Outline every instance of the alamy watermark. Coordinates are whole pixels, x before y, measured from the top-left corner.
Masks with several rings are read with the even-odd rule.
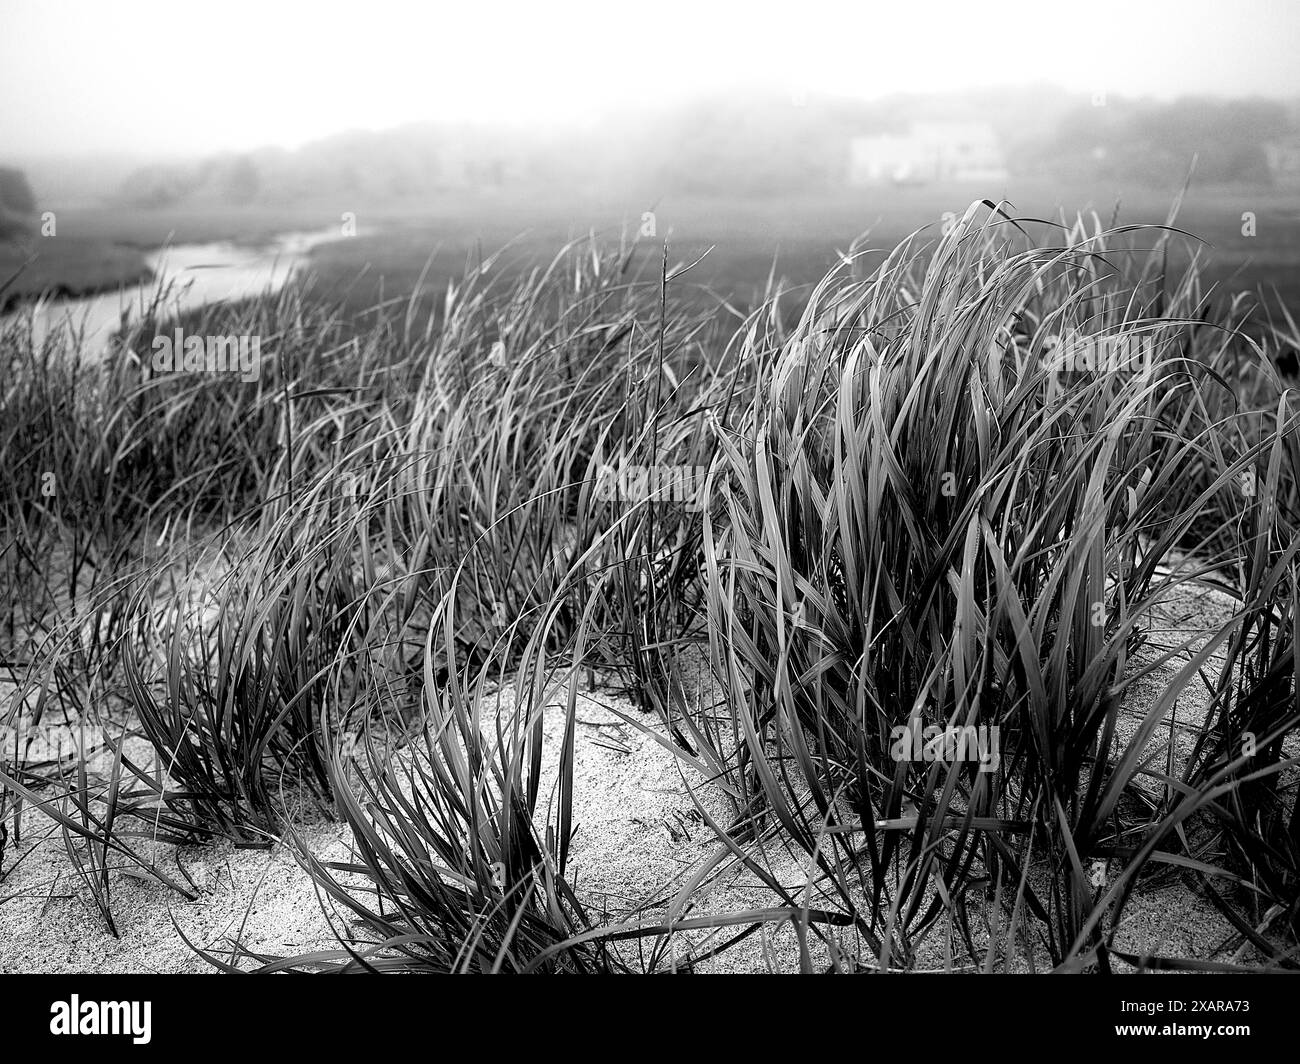
[[[1146,371],[1155,363],[1155,341],[1150,334],[1087,335],[1072,329],[1068,329],[1047,339],[1040,363],[1045,371],[1057,373],[1140,373]]]
[[[178,326],[173,335],[161,334],[153,340],[151,365],[155,373],[238,373],[242,382],[249,383],[259,379],[261,366],[260,335],[185,335],[184,330]]]
[[[52,1035],[95,1036],[130,1036],[134,1044],[143,1045],[151,1042],[151,1001],[83,1001],[74,993],[68,1001],[56,1000],[50,1006],[51,1018],[49,1028]]]
[[[61,761],[72,756],[82,759],[99,750],[98,734],[95,730],[43,722],[38,724],[28,723],[25,718],[20,717],[15,725],[0,725],[0,749],[18,750],[25,759]]]
[[[978,761],[980,773],[995,772],[1000,765],[1000,740],[999,727],[986,725],[944,726],[933,724],[922,727],[918,721],[913,724],[892,726],[890,756],[895,761],[933,762]]]
[[[698,512],[702,505],[704,483],[708,470],[708,466],[680,465],[640,465],[620,463],[617,467],[605,464],[600,465],[594,490],[595,499],[603,502],[617,499],[630,502],[649,501],[678,504],[690,512]]]

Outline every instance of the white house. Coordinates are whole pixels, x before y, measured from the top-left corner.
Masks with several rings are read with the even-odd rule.
[[[993,183],[1006,181],[1008,175],[1000,142],[991,126],[984,122],[918,122],[912,124],[907,133],[855,137],[850,144],[850,183],[858,185],[890,181],[897,183],[948,181]]]

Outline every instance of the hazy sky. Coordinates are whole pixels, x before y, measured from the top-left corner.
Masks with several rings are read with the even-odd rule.
[[[0,0],[0,156],[89,151],[184,153],[296,143],[350,128],[380,128],[423,119],[580,119],[619,103],[649,104],[740,83],[869,97],[894,92],[1053,81],[1072,89],[1167,97],[1184,93],[1300,95],[1300,1],[1284,0],[1104,0],[1089,2],[854,0],[584,2],[580,0],[359,2],[260,0]]]

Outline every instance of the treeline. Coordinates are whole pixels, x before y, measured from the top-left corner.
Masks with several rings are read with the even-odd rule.
[[[1224,100],[1186,97],[1164,104],[1122,100],[1104,100],[1077,107],[1064,115],[1055,134],[1021,160],[1022,168],[1055,174],[1132,180],[1163,185],[1184,178],[1194,158],[1196,178],[1201,181],[1270,184],[1277,180],[1269,165],[1267,145],[1296,135],[1296,108],[1280,102],[1260,99]]]
[[[1200,181],[1272,183],[1266,145],[1295,135],[1296,108],[1275,101],[1183,99],[1168,103],[1117,98],[1095,101],[1043,85],[1030,89],[987,90],[961,96],[898,97],[869,102],[732,94],[656,111],[621,112],[583,129],[489,128],[439,124],[414,125],[380,132],[353,131],[287,151],[278,149],[212,157],[189,165],[152,166],[132,172],[119,189],[119,200],[137,205],[164,206],[185,202],[239,204],[290,202],[316,196],[351,196],[362,200],[398,199],[457,189],[610,192],[775,194],[836,189],[848,180],[850,144],[855,136],[904,130],[914,121],[983,121],[991,125],[1001,141],[1012,177],[1110,178],[1164,186],[1182,179],[1195,157]]]
[[[24,172],[16,168],[0,167],[0,240],[12,239],[30,234],[36,228],[36,201]]]

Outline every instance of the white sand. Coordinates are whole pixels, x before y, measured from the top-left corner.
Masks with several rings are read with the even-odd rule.
[[[121,868],[111,875],[112,908],[121,937],[113,938],[68,859],[60,833],[48,819],[29,807],[23,812],[21,845],[10,842],[0,882],[0,972],[198,972],[215,970],[184,944],[172,920],[198,945],[228,957],[232,937],[259,953],[290,954],[336,946],[311,882],[285,843],[268,850],[237,850],[227,843],[181,847],[156,845],[158,865],[171,875],[195,883],[196,901]],[[687,898],[676,897],[693,873],[722,850],[694,803],[725,825],[735,812],[728,796],[625,717],[657,729],[658,723],[621,698],[597,694],[577,699],[574,840],[569,877],[592,918],[607,922],[639,918],[652,924],[674,910],[680,919],[763,908],[781,903],[753,873],[727,859]],[[1233,928],[1179,878],[1136,897],[1124,913],[1116,945],[1135,952],[1229,959]],[[731,972],[798,971],[801,957],[792,927],[788,920],[770,925],[699,969]],[[1180,631],[1152,636],[1166,642],[1231,613],[1231,602],[1212,593],[1185,591],[1170,603],[1168,622]],[[810,860],[775,843],[768,844],[763,863],[800,902],[834,908],[812,893],[805,898]],[[342,824],[308,818],[296,826],[305,843],[323,860],[340,860],[351,851],[350,831]],[[919,947],[915,967],[941,971],[963,952],[946,918]],[[546,753],[538,821],[543,822],[557,767],[565,712],[558,704],[545,712]],[[699,955],[735,932],[726,928],[675,935],[671,951],[660,941],[658,967]],[[1133,690],[1126,704],[1121,734],[1132,735],[1141,712],[1162,689],[1173,666]],[[1021,954],[996,963],[999,971],[1046,967],[1041,948],[1029,957]],[[619,945],[626,961],[639,966],[656,951],[654,940]],[[871,952],[851,934],[840,938],[842,954],[872,964]],[[829,961],[824,947],[810,938],[810,961],[819,969]],[[1180,721],[1194,720],[1206,708],[1183,701],[1177,713]],[[989,908],[972,899],[973,924]],[[976,942],[982,948],[989,936],[977,927]],[[1006,933],[1005,918],[997,929],[1000,947]],[[1187,756],[1179,740],[1175,757]]]

